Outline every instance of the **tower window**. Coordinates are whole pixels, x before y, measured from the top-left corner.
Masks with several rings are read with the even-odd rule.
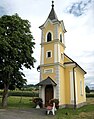
[[[62,44],[62,34],[60,34],[60,41]]]
[[[51,51],[47,51],[46,54],[47,59],[48,58],[52,57],[52,52]]]
[[[52,34],[49,32],[47,35],[47,42],[50,42],[52,39]]]

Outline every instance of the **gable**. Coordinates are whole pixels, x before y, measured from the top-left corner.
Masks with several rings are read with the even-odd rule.
[[[78,67],[78,68],[82,73],[86,74],[86,71],[79,65],[73,60],[64,53],[64,65],[67,66],[73,66]]]
[[[64,52],[64,62],[75,62],[70,58],[69,58]]]
[[[44,27],[48,27],[46,26],[50,24],[51,25],[54,23],[49,19],[47,19],[44,24],[39,27],[41,29],[46,28]]]

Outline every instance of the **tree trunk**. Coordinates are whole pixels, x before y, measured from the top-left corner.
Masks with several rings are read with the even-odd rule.
[[[8,94],[8,90],[9,86],[8,84],[4,84],[4,88],[2,100],[2,106],[3,108],[7,107]]]

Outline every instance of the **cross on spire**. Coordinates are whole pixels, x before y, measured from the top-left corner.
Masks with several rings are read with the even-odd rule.
[[[54,1],[52,1],[52,9],[54,6]]]

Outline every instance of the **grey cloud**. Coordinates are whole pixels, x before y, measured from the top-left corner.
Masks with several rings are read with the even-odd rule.
[[[74,3],[66,9],[66,12],[74,15],[74,16],[78,17],[84,14],[86,10],[87,10],[89,5],[94,2],[93,0],[89,0],[85,1],[82,1]]]

